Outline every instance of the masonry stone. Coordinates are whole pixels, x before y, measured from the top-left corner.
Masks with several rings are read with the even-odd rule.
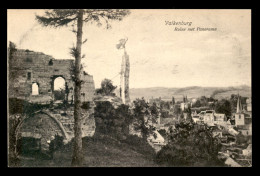
[[[51,56],[47,55],[43,53],[30,51],[26,50],[19,49],[13,54],[13,58],[9,60],[9,97],[19,98],[33,101],[34,100],[41,102],[49,102],[53,100],[54,84],[54,80],[58,77],[62,77],[68,85],[69,91],[68,99],[70,102],[73,98],[74,90],[74,83],[71,77],[71,66],[75,60],[69,59],[56,59]],[[81,101],[92,101],[94,94],[95,90],[93,76],[87,73],[82,71],[81,76],[83,83],[81,91]],[[39,91],[39,95],[32,95],[32,83],[37,83]]]
[[[27,50],[19,49],[13,54],[13,58],[9,60],[9,78],[8,82],[9,88],[8,94],[9,98],[16,98],[26,100],[33,103],[48,104],[52,101],[54,101],[54,80],[58,77],[63,77],[69,89],[68,100],[70,103],[74,98],[74,83],[71,76],[71,67],[74,61],[70,59],[56,59],[50,56],[40,52],[35,52]],[[48,150],[48,143],[52,138],[52,136],[58,135],[64,137],[65,141],[70,141],[74,135],[74,113],[73,109],[61,109],[54,108],[42,110],[34,114],[28,115],[21,123],[19,128],[17,131],[18,136],[29,136],[33,137],[37,136],[41,138],[41,142],[42,150]],[[83,82],[81,89],[81,102],[90,102],[91,109],[82,111],[82,118],[84,118],[82,128],[83,136],[93,136],[95,131],[94,106],[93,100],[95,91],[93,76],[83,71],[81,73],[81,79]],[[32,86],[35,82],[38,85],[39,95],[32,95]]]

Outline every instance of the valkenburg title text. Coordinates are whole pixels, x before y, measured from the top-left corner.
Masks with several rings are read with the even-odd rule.
[[[217,28],[200,27],[191,27],[192,23],[193,22],[187,22],[181,21],[175,22],[177,21],[165,21],[165,25],[172,26],[170,25],[175,26],[174,31],[217,31]],[[189,27],[186,27],[187,26]]]

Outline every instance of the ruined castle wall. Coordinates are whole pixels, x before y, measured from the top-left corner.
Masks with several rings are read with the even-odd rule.
[[[48,140],[49,141],[53,139],[50,139],[56,135],[63,136],[62,132],[57,123],[47,115],[45,114],[36,114],[35,116],[25,119],[20,129],[19,128],[19,133],[24,134],[28,133],[33,134],[38,134],[41,138],[41,144],[42,150],[48,150],[49,148]]]
[[[82,74],[81,78],[84,82],[84,83],[81,88],[81,100],[82,102],[87,101],[93,101],[95,90],[93,76],[89,75],[86,75]]]
[[[69,97],[68,95],[69,102],[73,97],[73,92],[74,84],[71,78],[70,73],[70,68],[73,60],[64,59],[62,60],[57,60],[50,56],[39,52],[35,52],[23,50],[17,50],[14,54],[13,58],[9,62],[9,97],[21,98],[31,100],[33,96],[32,95],[32,84],[37,83],[39,87],[39,96],[43,101],[44,99],[48,100],[52,99],[54,80],[60,76],[64,78],[70,90]],[[88,101],[92,101],[95,89],[94,85],[93,76],[86,74],[82,76],[86,83],[82,85],[82,92],[86,95],[82,96],[82,100]]]

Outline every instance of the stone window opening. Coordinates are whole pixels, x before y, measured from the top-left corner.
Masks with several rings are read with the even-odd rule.
[[[32,62],[32,58],[26,58],[26,62]]]
[[[28,72],[27,75],[27,80],[31,80],[31,72]]]
[[[53,64],[53,62],[51,58],[48,64],[50,66],[54,65]]]
[[[37,83],[33,83],[32,86],[32,95],[39,95],[39,85]]]

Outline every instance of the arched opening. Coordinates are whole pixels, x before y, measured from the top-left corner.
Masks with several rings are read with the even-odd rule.
[[[60,76],[56,78],[55,78],[53,83],[54,95],[54,99],[57,100],[64,100],[65,98],[65,84],[66,82],[64,78]]]
[[[33,83],[32,86],[32,95],[39,95],[39,85],[37,83]]]
[[[54,139],[53,137],[57,135],[62,137],[63,139],[67,139],[67,135],[64,129],[60,123],[53,117],[45,113],[41,112],[40,112],[30,116],[29,116],[22,121],[18,127],[16,132],[17,136],[17,152],[20,154],[37,154],[38,152],[47,151],[49,150],[50,141]]]

